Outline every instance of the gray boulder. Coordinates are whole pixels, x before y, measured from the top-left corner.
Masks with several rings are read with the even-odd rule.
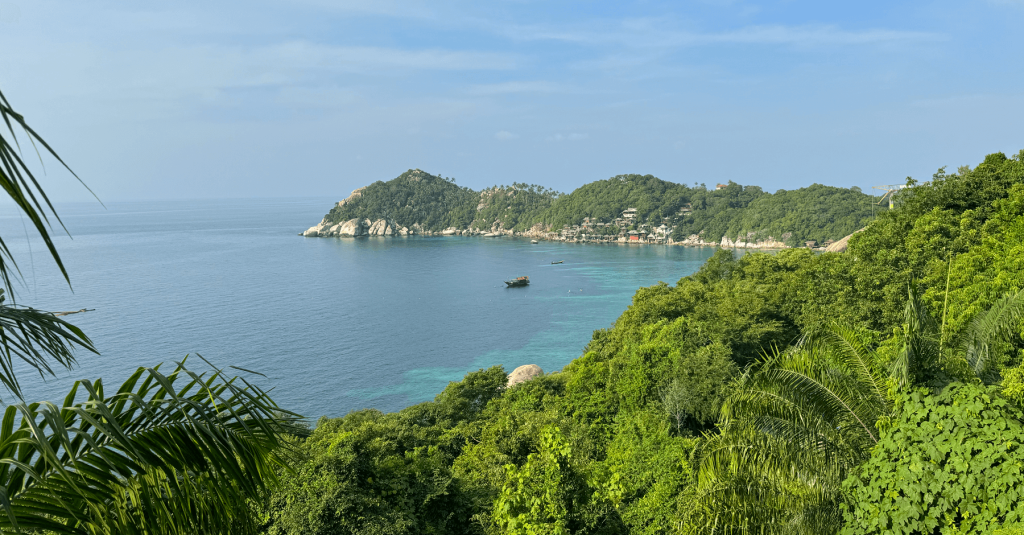
[[[531,380],[543,375],[543,370],[538,366],[534,364],[529,364],[527,365],[519,366],[508,375],[507,387],[510,388],[515,385],[521,383]]]
[[[353,237],[366,235],[366,228],[363,221],[355,218],[341,223],[337,231],[337,235],[342,236],[349,236]]]

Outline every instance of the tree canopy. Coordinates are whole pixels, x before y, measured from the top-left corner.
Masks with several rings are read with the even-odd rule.
[[[767,193],[756,186],[744,186],[731,182],[721,189],[709,190],[702,186],[692,187],[662,180],[651,175],[622,175],[586,184],[567,195],[535,185],[515,183],[510,186],[494,186],[479,192],[456,185],[453,181],[418,170],[411,170],[388,182],[379,181],[362,188],[356,196],[331,210],[326,217],[331,224],[355,218],[393,220],[400,226],[411,227],[417,223],[423,229],[435,231],[451,227],[483,230],[498,228],[522,231],[537,225],[552,230],[583,223],[588,217],[593,222],[612,223],[628,209],[636,209],[636,217],[622,224],[668,225],[674,227],[673,238],[679,241],[696,234],[707,242],[718,242],[722,238],[750,240],[771,238],[792,245],[801,245],[808,240],[823,241],[841,238],[863,227],[881,207],[872,208],[874,198],[854,188],[846,189],[817,184],[796,190]]]
[[[301,474],[263,506],[267,533],[553,533],[608,534],[730,533],[1015,533],[1024,483],[1017,473],[1024,398],[1024,324],[1024,151],[1012,157],[991,154],[978,167],[936,173],[933,179],[898,192],[893,211],[884,210],[850,241],[848,252],[816,254],[804,248],[742,255],[721,249],[694,275],[638,290],[629,307],[610,328],[597,330],[581,355],[562,370],[506,389],[501,368],[473,372],[430,402],[391,414],[363,411],[320,422],[313,436],[299,444],[308,457]],[[611,217],[622,206],[635,207],[644,218],[660,217],[685,199],[705,232],[778,232],[797,220],[810,229],[826,219],[838,233],[858,229],[870,207],[859,192],[821,186],[772,194],[734,184],[713,192],[631,175],[591,184],[552,200],[539,216],[552,224],[572,224],[579,217]],[[660,191],[657,203],[635,193]],[[834,199],[824,208],[811,199]],[[981,454],[984,463],[965,462]]]

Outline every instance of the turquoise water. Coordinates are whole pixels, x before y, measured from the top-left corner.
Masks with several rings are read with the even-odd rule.
[[[366,406],[392,411],[428,399],[468,372],[500,363],[508,370],[533,362],[547,371],[559,370],[580,354],[594,330],[607,327],[625,310],[637,288],[663,281],[671,284],[697,270],[713,249],[654,246],[583,245],[501,238],[436,237],[352,239],[305,238],[295,235],[318,221],[331,205],[330,199],[119,203],[106,206],[79,203],[57,207],[73,238],[59,237],[56,242],[73,281],[70,291],[37,239],[27,239],[21,218],[9,207],[0,212],[0,233],[11,247],[25,278],[17,293],[19,303],[49,310],[96,310],[67,317],[92,337],[101,355],[79,352],[79,367],[44,381],[24,370],[20,376],[28,400],[61,400],[73,379],[103,377],[107,384],[121,381],[138,366],[178,360],[196,351],[219,366],[235,365],[266,374],[258,383],[272,388],[277,403],[310,417],[341,415]],[[509,289],[501,281],[517,275],[530,275],[530,287]]]

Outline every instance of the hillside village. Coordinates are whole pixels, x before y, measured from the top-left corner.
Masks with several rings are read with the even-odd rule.
[[[578,225],[567,226],[556,232],[547,232],[531,230],[523,234],[529,237],[577,243],[625,243],[675,245],[698,245],[749,248],[789,248],[784,241],[790,237],[784,234],[777,239],[771,237],[761,240],[732,240],[724,236],[721,241],[710,242],[695,233],[682,240],[673,240],[672,236],[678,219],[689,217],[693,207],[688,203],[680,209],[675,218],[664,217],[660,225],[637,222],[637,208],[628,208],[618,217],[609,222],[603,222],[587,217]],[[808,248],[824,250],[837,241],[830,239],[820,244],[815,240],[806,241],[803,245]]]
[[[307,237],[408,236],[412,235],[441,236],[520,237],[574,243],[616,243],[654,245],[710,246],[736,248],[776,249],[791,248],[784,242],[790,237],[787,232],[778,238],[754,239],[753,232],[746,240],[724,237],[719,241],[708,241],[698,234],[691,235],[682,240],[674,240],[672,236],[678,221],[689,216],[692,211],[691,205],[687,202],[673,218],[664,218],[659,226],[638,221],[636,208],[628,208],[611,221],[602,222],[595,218],[585,217],[580,225],[568,225],[558,230],[548,230],[540,223],[525,231],[503,228],[498,221],[489,229],[468,228],[460,229],[453,227],[438,231],[432,231],[421,228],[418,224],[411,228],[398,226],[395,222],[382,219],[376,221],[356,219],[328,226],[324,221],[301,234]],[[802,246],[816,250],[828,250],[837,240],[829,239],[819,244],[816,240],[805,241]]]

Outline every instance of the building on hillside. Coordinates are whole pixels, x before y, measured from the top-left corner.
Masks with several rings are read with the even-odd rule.
[[[637,209],[633,208],[627,208],[622,214],[623,218],[631,221],[636,218],[637,214]]]
[[[805,242],[806,247],[811,248],[813,248],[817,246],[817,244],[816,240],[809,240]]]
[[[729,186],[726,184],[717,184],[716,187],[716,191],[719,190],[720,190],[725,188]]]
[[[692,212],[692,203],[687,203],[682,206],[678,212],[678,215],[682,216],[691,214]]]

